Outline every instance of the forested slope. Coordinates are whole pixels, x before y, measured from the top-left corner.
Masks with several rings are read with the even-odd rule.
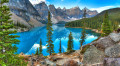
[[[71,27],[81,27],[85,26],[87,28],[97,29],[100,30],[101,28],[101,24],[102,24],[105,12],[108,11],[109,15],[109,19],[111,23],[111,25],[114,31],[116,29],[120,23],[120,8],[112,8],[114,9],[109,9],[104,11],[100,13],[94,17],[90,18],[86,18],[79,20],[73,21],[66,23],[65,27],[66,26]]]

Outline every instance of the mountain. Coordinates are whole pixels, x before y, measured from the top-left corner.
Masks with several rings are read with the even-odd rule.
[[[42,20],[40,14],[38,12],[33,6],[30,2],[29,0],[10,0],[9,2],[9,6],[10,10],[13,15],[11,16],[13,21],[16,23],[16,22],[20,22],[20,23],[25,25],[29,27],[34,27],[43,25],[44,24],[40,23]]]
[[[12,21],[13,19],[14,23],[20,22],[19,23],[23,24],[28,27],[32,27],[41,26],[47,23],[48,11],[52,12],[51,13],[51,19],[54,24],[56,24],[62,22],[67,22],[75,20],[81,19],[83,14],[83,10],[81,10],[78,6],[76,7],[72,7],[74,8],[67,9],[64,7],[63,9],[59,7],[57,8],[56,9],[54,5],[51,5],[47,6],[45,2],[40,2],[39,4],[33,5],[31,4],[29,0],[10,0],[8,5],[10,8],[12,14],[11,18],[12,16]],[[89,10],[88,12],[88,16],[86,17],[92,17],[96,15],[97,13],[98,15],[97,11],[93,11]]]
[[[90,28],[94,29],[101,30],[101,26],[103,22],[105,12],[108,11],[109,19],[110,22],[113,29],[114,30],[116,30],[117,29],[119,24],[120,24],[120,14],[119,16],[120,12],[120,8],[114,8],[110,9],[103,11],[95,16],[90,18],[87,18],[79,20],[72,21],[68,23],[66,23],[66,26],[69,27],[81,27],[85,26],[86,28]],[[86,22],[85,24],[84,26],[84,22]],[[91,11],[91,13],[92,13],[92,12]],[[116,17],[116,15],[117,15],[117,16]],[[93,24],[94,24],[94,25],[93,26]]]
[[[47,16],[48,12],[47,14],[48,10],[51,12],[52,18],[52,22],[56,24],[57,23],[63,21],[67,22],[70,21],[81,19],[83,15],[83,10],[82,10],[78,7],[79,6],[68,9],[65,8],[65,6],[62,10],[60,7],[56,8],[54,7],[56,6],[52,5],[47,6],[45,2],[41,2],[41,3],[35,5],[36,10],[37,10],[44,20],[47,20]],[[87,17],[92,17],[98,14],[98,12],[96,11],[92,11],[88,9],[87,13]]]

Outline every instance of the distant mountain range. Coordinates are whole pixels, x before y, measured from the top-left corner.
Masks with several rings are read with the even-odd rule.
[[[66,9],[65,6],[62,10],[60,7],[56,8],[54,7],[56,6],[52,5],[47,6],[45,2],[42,2],[33,6],[30,2],[29,0],[10,0],[9,5],[11,11],[13,15],[11,16],[14,21],[15,22],[19,22],[29,27],[34,26],[32,27],[41,26],[47,22],[48,11],[52,12],[51,13],[52,21],[54,24],[64,21],[65,22],[81,19],[82,18],[84,9],[88,10],[87,11],[87,17],[92,17],[98,14],[98,12],[96,10],[92,11],[86,8],[82,9],[82,11],[79,7],[75,7],[70,9]]]

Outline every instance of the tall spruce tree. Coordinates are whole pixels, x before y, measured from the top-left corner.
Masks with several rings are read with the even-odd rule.
[[[85,27],[86,25],[84,20],[84,26],[82,30],[82,34],[80,40],[81,38],[80,43],[81,47],[80,48],[82,51],[82,45],[85,43],[86,35]],[[83,19],[84,18],[86,18],[86,13],[87,15],[86,10],[87,9],[84,9]]]
[[[85,42],[86,36],[86,32],[84,28],[83,27],[82,34],[82,35],[80,39],[81,39],[80,42],[81,47],[80,48],[82,51],[82,46]]]
[[[59,49],[59,53],[62,53],[61,42],[61,38],[60,40],[59,47],[60,45]]]
[[[109,20],[108,11],[106,11],[106,14],[105,12],[104,17],[102,27],[102,33],[103,31],[102,36],[106,36],[110,34],[112,31],[111,25]]]
[[[18,42],[20,41],[14,38],[20,37],[16,35],[12,35],[12,34],[18,32],[14,30],[15,31],[8,30],[14,28],[14,26],[10,17],[11,16],[10,11],[8,7],[9,6],[4,5],[4,4],[9,2],[9,0],[1,0],[0,3],[0,66],[26,66],[26,63],[16,55],[14,54],[17,50],[17,47],[14,45],[20,43]]]
[[[40,45],[39,50],[40,54],[39,52],[40,56],[42,53],[42,40],[40,38]]]
[[[47,52],[51,55],[53,52],[54,54],[54,45],[52,39],[52,31],[53,31],[51,18],[50,13],[50,11],[48,11],[48,22],[46,28],[47,26],[46,30],[47,28],[47,44],[48,42],[47,48]]]
[[[36,55],[40,54],[39,53],[38,47],[35,54]]]
[[[67,52],[72,52],[73,50],[73,41],[72,32],[70,32],[69,37],[67,48]]]

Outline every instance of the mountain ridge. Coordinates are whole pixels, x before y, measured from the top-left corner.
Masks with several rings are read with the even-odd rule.
[[[41,14],[42,10],[44,10],[44,8],[46,13],[45,14],[45,15],[46,17],[42,19],[46,19],[47,15],[46,16],[48,9],[50,11],[52,15],[52,19],[53,23],[58,23],[58,22],[62,20],[63,21],[67,21],[65,22],[76,20],[82,18],[83,14],[84,10],[83,12],[84,9],[81,10],[78,6],[70,8],[71,9],[67,9],[64,7],[63,9],[59,7],[57,8],[53,5],[52,4],[47,6],[45,2],[40,2],[40,3],[35,5],[36,11],[37,9],[40,14]],[[87,8],[86,7],[87,11],[88,9],[87,14],[88,12],[87,17],[92,17],[98,14],[98,13],[95,9],[94,11],[90,10]],[[42,13],[43,16],[44,14],[44,13]],[[39,9],[40,8],[42,9]],[[45,9],[45,8],[46,8],[47,9]],[[56,21],[57,22],[55,22],[55,21]]]
[[[9,6],[10,10],[13,15],[11,16],[14,22],[14,23],[18,22],[27,26],[32,27],[41,26],[47,23],[48,11],[52,12],[51,13],[51,19],[54,24],[56,24],[62,21],[67,22],[79,19],[81,19],[83,12],[79,7],[75,7],[68,9],[67,9],[64,7],[63,9],[59,7],[57,8],[56,9],[54,5],[50,5],[48,6],[45,2],[41,2],[38,4],[34,5],[33,6],[29,0],[10,0],[9,2]],[[97,14],[99,13],[97,11],[93,11],[89,10],[88,13],[87,17],[92,17],[96,15]],[[94,15],[89,15],[91,13]]]

